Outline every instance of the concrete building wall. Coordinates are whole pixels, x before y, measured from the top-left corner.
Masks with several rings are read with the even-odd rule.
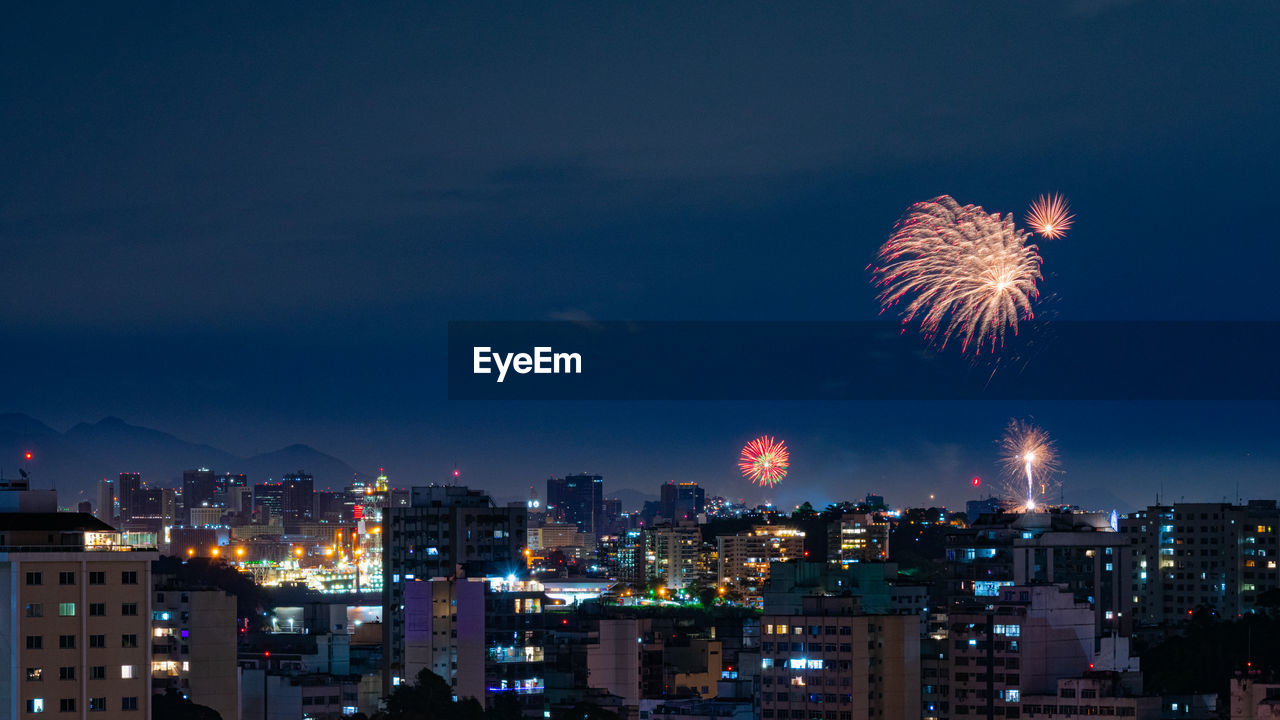
[[[640,639],[650,626],[646,620],[629,618],[625,619],[602,619],[599,624],[598,642],[587,646],[588,687],[605,690],[622,698],[626,706],[638,706],[640,698],[640,676],[641,672]]]
[[[426,668],[448,681],[458,698],[474,697],[483,704],[485,700],[485,614],[484,581],[480,579],[464,579],[452,580],[439,578],[405,583],[405,680],[412,683],[420,670]]]
[[[9,717],[35,720],[46,715],[28,712],[29,703],[38,701],[45,713],[60,713],[65,701],[71,717],[90,717],[108,720],[150,716],[150,563],[156,556],[154,552],[68,551],[0,553],[0,595],[8,599],[3,634],[11,639],[4,651],[4,675],[0,677],[0,694]],[[39,583],[27,583],[29,573],[38,575]]]

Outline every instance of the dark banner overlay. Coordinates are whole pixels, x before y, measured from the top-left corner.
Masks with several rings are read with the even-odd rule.
[[[451,400],[684,400],[713,401],[790,400],[1280,400],[1280,322],[1026,322],[996,350],[962,353],[958,345],[931,349],[914,330],[883,322],[452,322],[448,330],[448,395]]]

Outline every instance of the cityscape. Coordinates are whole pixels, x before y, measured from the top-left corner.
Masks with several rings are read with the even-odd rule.
[[[905,507],[877,494],[824,507],[748,506],[708,493],[696,482],[666,482],[642,508],[623,507],[599,474],[570,474],[530,485],[526,500],[499,503],[483,489],[445,482],[399,489],[385,474],[327,492],[305,470],[286,473],[280,481],[252,482],[244,474],[201,468],[183,471],[181,488],[153,487],[136,472],[100,481],[97,500],[61,508],[56,490],[33,487],[27,476],[0,484],[0,549],[11,604],[8,695],[20,714],[149,711],[152,717],[317,718],[413,717],[414,693],[439,692],[431,716],[636,718],[660,715],[701,718],[899,718],[1107,716],[1213,718],[1244,705],[1259,718],[1277,695],[1275,635],[1280,612],[1280,509],[1274,499],[1231,503],[1173,502],[1125,514],[1047,503],[1033,507],[978,493],[962,508]]]
[[[0,720],[1280,720],[1280,309],[1275,288],[1280,98],[1280,3],[1131,0],[843,3],[484,3],[35,3],[7,8],[0,77],[0,252],[6,284],[0,322]]]

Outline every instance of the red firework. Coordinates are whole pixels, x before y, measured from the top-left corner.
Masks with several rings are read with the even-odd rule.
[[[758,485],[772,487],[781,481],[787,474],[789,466],[789,452],[784,443],[776,440],[771,436],[762,436],[746,444],[741,453],[739,465],[744,477]]]

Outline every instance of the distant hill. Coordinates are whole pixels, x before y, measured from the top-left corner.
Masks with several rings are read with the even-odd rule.
[[[606,484],[606,495],[609,497],[620,499],[623,511],[637,511],[643,509],[643,506],[646,501],[655,501],[659,500],[659,495],[628,488],[621,488],[615,491],[609,490]]]
[[[79,423],[63,434],[26,414],[0,414],[0,472],[5,477],[17,477],[19,466],[27,466],[36,487],[57,487],[60,505],[69,506],[83,499],[96,501],[95,483],[102,478],[115,478],[121,472],[140,472],[146,482],[155,486],[178,487],[184,469],[208,467],[218,472],[246,473],[251,482],[260,482],[302,469],[316,477],[316,488],[346,486],[357,471],[340,459],[299,443],[271,452],[246,458],[208,445],[189,442],[162,431],[130,424],[120,418],[108,417],[94,423]],[[22,458],[27,451],[33,453],[33,460],[27,463]]]

